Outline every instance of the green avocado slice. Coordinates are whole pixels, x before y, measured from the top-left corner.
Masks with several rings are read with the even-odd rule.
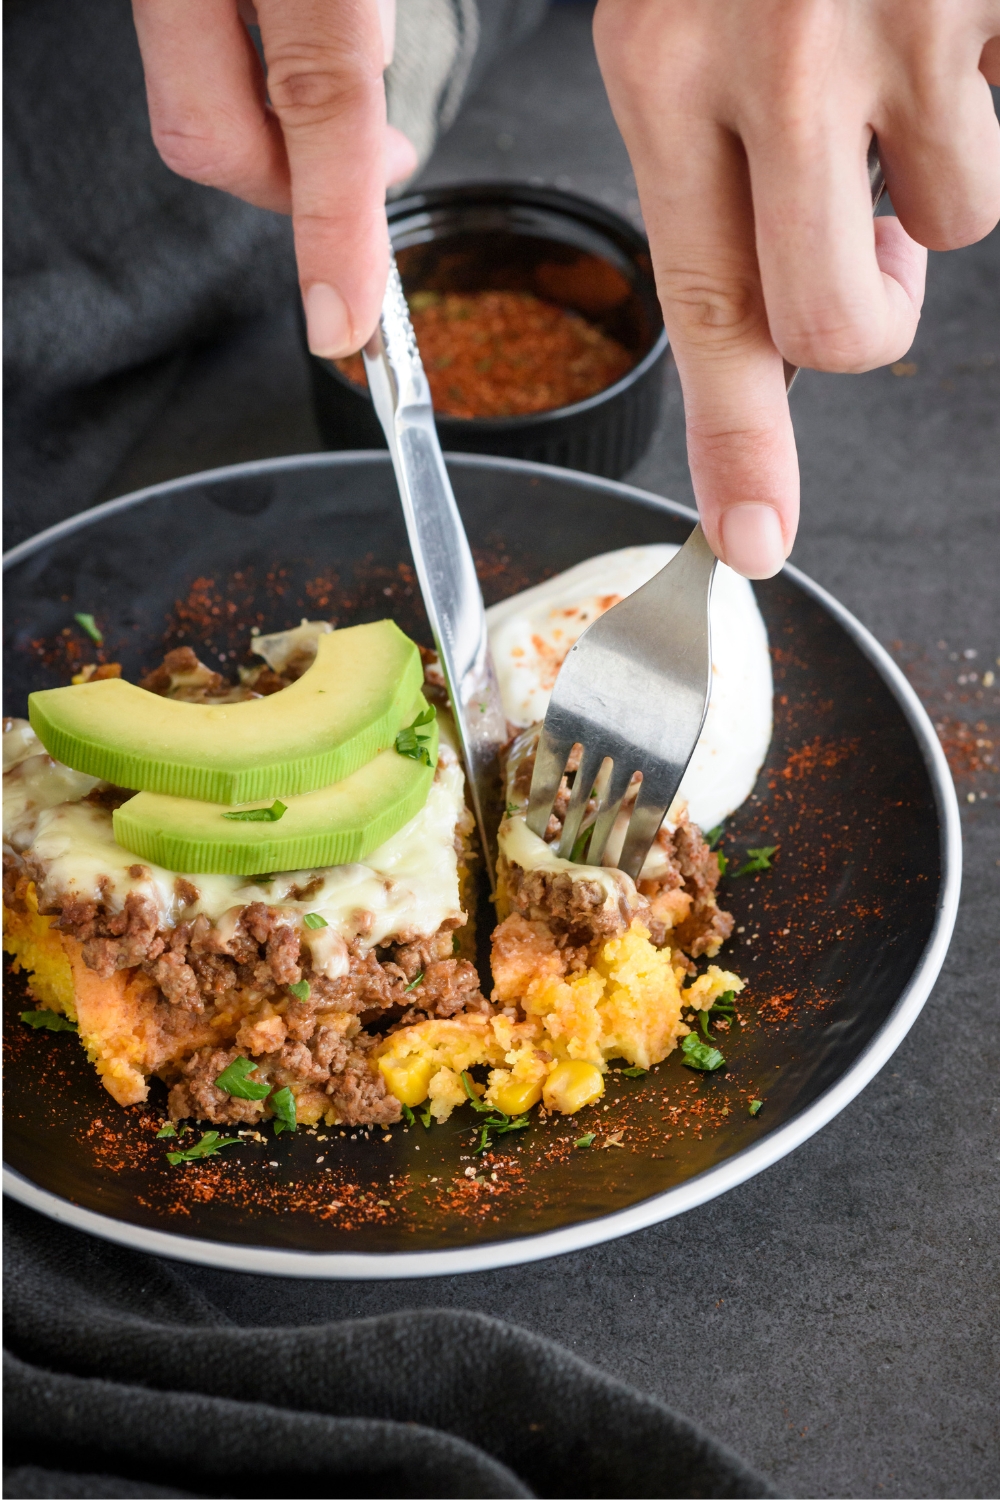
[[[142,791],[113,812],[114,832],[117,843],[138,857],[165,868],[187,874],[255,874],[263,872],[318,868],[361,861],[418,813],[427,799],[437,762],[438,738],[436,719],[419,728],[428,761],[399,754],[394,747],[385,749],[349,776],[321,789],[288,796],[276,821],[241,821],[228,816],[220,804]],[[409,721],[427,705],[420,697],[405,717]]]
[[[29,697],[29,721],[48,752],[58,761],[122,787],[218,803],[234,803],[307,792],[341,781],[393,743],[423,683],[419,649],[391,620],[382,620],[321,635],[315,661],[292,685],[271,696],[229,704],[197,704],[163,698],[119,678],[36,692]]]

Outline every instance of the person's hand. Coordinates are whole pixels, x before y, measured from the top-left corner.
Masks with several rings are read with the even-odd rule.
[[[706,537],[720,557],[747,577],[771,577],[792,548],[798,518],[798,472],[781,356],[796,366],[855,373],[900,359],[913,339],[923,297],[926,250],[964,246],[986,235],[1000,217],[1000,131],[987,82],[1000,83],[1000,0],[598,0],[594,36],[606,87],[635,171],[664,317],[683,387],[690,468]],[[865,156],[874,130],[896,218],[872,218]]]
[[[257,205],[292,215],[297,260],[311,349],[333,358],[358,350],[377,323],[388,267],[388,235],[384,208],[385,186],[408,176],[416,167],[416,153],[406,137],[386,124],[383,70],[392,56],[395,0],[256,0],[256,8],[236,0],[133,0],[133,11],[144,66],[153,139],[166,164],[181,175],[234,194]],[[259,24],[267,68],[266,80],[246,24]]]

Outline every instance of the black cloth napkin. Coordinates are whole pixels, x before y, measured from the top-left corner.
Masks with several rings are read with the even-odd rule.
[[[773,1495],[765,1481],[682,1415],[601,1373],[549,1340],[476,1313],[421,1311],[305,1327],[238,1327],[191,1289],[181,1266],[93,1239],[10,1203],[6,1223],[6,1496],[736,1496]]]

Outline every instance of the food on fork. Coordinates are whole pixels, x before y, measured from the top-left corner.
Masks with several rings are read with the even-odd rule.
[[[169,1118],[223,1125],[389,1125],[419,1109],[429,1123],[470,1102],[514,1123],[535,1105],[570,1115],[600,1099],[610,1061],[648,1070],[683,1043],[698,1015],[744,989],[742,978],[714,962],[733,925],[717,899],[720,863],[690,814],[718,823],[747,796],[770,739],[770,683],[766,636],[748,584],[717,585],[715,697],[692,767],[636,882],[615,868],[562,861],[555,852],[570,788],[565,778],[544,840],[529,832],[523,816],[539,722],[560,659],[588,622],[662,566],[672,549],[648,546],[592,560],[489,611],[491,639],[513,735],[506,754],[492,992],[484,996],[473,962],[474,827],[440,673],[430,652],[421,682],[416,648],[388,621],[334,631],[323,621],[253,639],[258,663],[229,684],[183,646],[138,685],[83,673],[77,685],[33,695],[31,720],[4,723],[5,940],[44,1011],[75,1024],[105,1086],[122,1105],[145,1101],[153,1078],[167,1084]],[[263,724],[255,760],[239,725]],[[287,780],[273,728],[288,723]],[[89,705],[125,703],[125,721]]]

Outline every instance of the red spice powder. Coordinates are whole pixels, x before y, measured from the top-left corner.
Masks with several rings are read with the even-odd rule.
[[[522,291],[486,291],[468,294],[417,292],[409,298],[413,324],[437,413],[463,418],[516,416],[555,409],[587,399],[620,379],[636,362],[623,345],[574,312]],[[358,354],[336,361],[342,373],[357,384],[367,384],[362,357]]]
[[[819,769],[830,770],[850,758],[858,751],[858,741],[825,741],[817,737],[810,743],[788,753],[785,767],[778,774],[787,780],[800,780],[813,775]]]

